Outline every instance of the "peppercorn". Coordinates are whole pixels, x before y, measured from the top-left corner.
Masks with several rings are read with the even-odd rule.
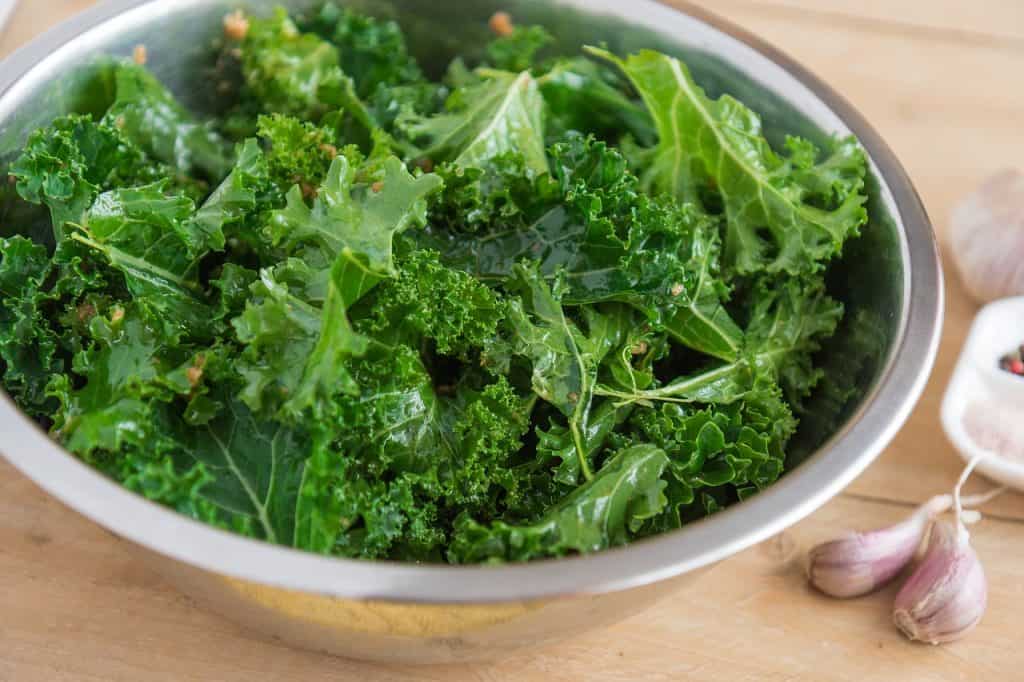
[[[1003,356],[999,359],[998,366],[1001,370],[1006,371],[1015,375],[1024,377],[1024,344],[1021,344],[1016,350]]]

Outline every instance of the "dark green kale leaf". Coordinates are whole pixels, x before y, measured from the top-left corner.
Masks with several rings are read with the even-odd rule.
[[[698,409],[668,402],[654,409],[636,409],[630,423],[636,430],[634,437],[637,441],[652,443],[665,451],[669,459],[668,470],[672,475],[666,492],[670,502],[663,517],[656,523],[659,530],[679,527],[684,519],[693,514],[693,505],[702,501],[696,494],[703,489],[715,489],[720,494],[728,490],[735,497],[746,496],[773,483],[782,472],[784,463],[784,445],[795,429],[795,422],[777,387],[767,380],[741,402]]]
[[[316,34],[301,32],[284,9],[279,6],[270,17],[252,19],[241,46],[241,70],[245,85],[242,91],[243,105],[260,113],[279,113],[292,115],[304,120],[319,122],[329,112],[343,110],[364,133],[378,127],[365,103],[358,95],[352,78],[342,70],[337,48]]]
[[[453,259],[466,259],[469,249],[465,242],[466,234],[489,231],[500,232],[499,225],[510,227],[538,213],[542,213],[559,195],[559,187],[545,175],[535,179],[527,168],[521,154],[505,153],[494,157],[485,168],[464,167],[448,162],[436,166],[434,172],[444,179],[444,190],[433,197],[430,203],[428,217],[433,230],[433,242]],[[467,265],[460,265],[474,273]],[[424,236],[424,241],[432,241]]]
[[[799,407],[802,400],[818,382],[822,375],[822,370],[814,365],[814,354],[820,350],[822,342],[832,336],[843,314],[843,305],[827,295],[824,284],[819,276],[804,279],[759,280],[750,296],[753,306],[746,332],[746,346],[754,351],[756,364],[770,367],[785,391],[790,404]]]
[[[234,168],[195,211],[191,222],[201,234],[210,250],[219,251],[225,249],[226,239],[225,232],[235,237],[245,233],[239,227],[257,211],[261,193],[265,192],[269,180],[266,162],[257,142],[249,139],[239,147]]]
[[[282,114],[274,114],[267,116],[260,116],[258,120],[258,133],[266,148],[267,170],[271,181],[283,195],[294,186],[298,185],[301,190],[308,194],[323,181],[332,162],[345,149],[339,149],[339,132],[329,127],[318,125]],[[348,153],[350,163],[356,159],[353,151]]]
[[[160,433],[154,413],[156,399],[169,401],[175,392],[160,380],[180,363],[180,353],[173,351],[159,329],[140,308],[115,306],[105,315],[97,314],[88,321],[92,343],[77,354],[74,360],[74,372],[85,380],[84,386],[76,389],[66,375],[56,377],[48,389],[62,404],[53,418],[57,436],[69,449],[86,458],[95,452],[114,453],[129,445],[140,447],[153,443]]]
[[[525,167],[534,173],[545,173],[548,169],[544,148],[543,117],[543,102],[535,81],[528,71],[517,73],[480,68],[477,81],[453,92],[447,100],[444,112],[429,117],[411,113],[398,119],[397,126],[413,142],[421,147],[420,155],[437,162],[450,161],[461,167],[486,167],[493,158],[509,152],[519,153],[525,161]]]
[[[246,383],[240,397],[252,410],[260,410],[267,404],[275,408],[283,406],[288,412],[299,412],[307,408],[317,408],[316,397],[322,391],[353,392],[354,383],[343,365],[346,358],[362,354],[366,347],[366,338],[351,329],[339,285],[345,264],[339,258],[325,291],[322,308],[305,299],[305,276],[309,272],[302,262],[286,261],[277,267],[262,269],[259,280],[251,285],[251,298],[242,313],[232,321],[238,338],[246,347],[236,367]],[[295,289],[289,286],[289,278],[299,277]]]
[[[108,261],[111,267],[121,272],[128,290],[140,304],[163,316],[167,328],[189,335],[202,336],[209,332],[210,316],[197,275],[198,260],[213,246],[224,238],[205,231],[202,225],[191,220],[194,210],[193,202],[185,196],[167,196],[162,182],[137,188],[112,190],[99,195],[84,217],[83,223],[71,238],[96,250]]]
[[[653,445],[646,444],[623,449],[607,461],[599,472],[534,522],[521,525],[512,525],[499,521],[486,526],[465,515],[458,518],[447,558],[454,563],[469,563],[485,561],[520,561],[575,552],[587,553],[626,543],[645,521],[659,514],[668,502],[664,492],[666,484],[661,476],[669,462],[665,452]]]
[[[303,28],[319,35],[333,44],[338,49],[339,61],[345,72],[355,81],[357,95],[362,98],[371,98],[377,91],[423,81],[423,75],[415,59],[409,54],[402,31],[395,21],[377,19],[339,6],[333,2],[327,2]]]
[[[587,480],[592,477],[584,435],[587,430],[600,356],[599,342],[586,336],[566,315],[560,301],[562,290],[561,283],[556,280],[554,289],[545,281],[536,268],[518,264],[513,272],[513,278],[508,284],[519,297],[510,299],[507,321],[511,333],[507,348],[498,347],[498,353],[505,352],[526,358],[531,364],[531,388],[541,399],[555,407],[567,419],[580,469]]]
[[[264,112],[282,113],[316,121],[329,109],[319,96],[324,83],[342,77],[336,48],[314,34],[300,32],[283,8],[276,8],[272,16],[262,19],[253,19],[240,48],[242,55],[242,71],[249,97],[253,98]]]
[[[417,487],[412,477],[402,476],[389,480],[360,473],[357,461],[327,444],[315,441],[313,454],[306,465],[298,503],[295,546],[301,549],[351,558],[379,559],[396,556],[413,560],[432,558],[437,548],[446,542],[446,535],[438,526],[436,506],[417,495]]]
[[[148,159],[144,152],[107,121],[96,122],[87,116],[73,114],[58,118],[49,126],[31,134],[22,153],[11,166],[11,175],[16,178],[18,194],[28,202],[45,204],[50,209],[55,241],[60,241],[64,235],[66,223],[78,223],[97,195],[102,191],[126,185],[146,184],[163,179],[170,179],[171,173],[168,167]]]
[[[59,338],[47,323],[46,296],[46,281],[51,272],[51,263],[46,248],[20,236],[0,240],[0,352],[3,386],[27,412],[33,415],[46,415],[46,388],[51,376],[62,371],[64,367],[58,354]]]
[[[201,491],[214,479],[203,464],[198,463],[182,472],[176,467],[172,456],[167,455],[157,458],[142,455],[135,451],[125,453],[119,463],[115,477],[128,489],[138,493],[149,499],[172,508],[182,514],[208,524],[227,529],[246,535],[255,535],[250,519],[232,517],[204,496]]]
[[[777,156],[763,136],[759,116],[728,95],[711,101],[691,77],[684,63],[658,52],[642,51],[623,60],[603,50],[589,49],[591,53],[609,60],[622,68],[644,100],[658,130],[659,144],[652,148],[642,175],[645,188],[699,204],[709,191],[719,198],[727,218],[726,262],[740,273],[769,272],[803,273],[822,269],[821,263],[839,253],[846,238],[856,235],[866,219],[864,185],[866,165],[863,153],[853,139],[842,140],[823,161],[817,163],[817,151],[806,141],[791,142],[791,154],[788,158]]]
[[[420,555],[435,549],[445,537],[436,520],[425,523],[439,509],[472,509],[486,517],[493,513],[497,499],[519,495],[521,482],[512,470],[512,458],[522,445],[521,439],[528,427],[529,400],[519,396],[502,378],[478,388],[466,383],[437,390],[418,353],[404,344],[374,353],[351,363],[359,393],[336,398],[336,421],[342,425],[335,444],[316,453],[302,490],[307,503],[300,508],[301,527],[310,544],[320,547],[334,546],[347,556],[388,556],[400,539],[410,545],[401,550]]]
[[[493,67],[500,70],[518,72],[526,71],[534,66],[536,54],[544,48],[554,42],[554,38],[543,26],[535,25],[527,26],[514,26],[511,32],[506,35],[500,36],[488,43],[485,49],[487,63]]]
[[[213,182],[219,182],[230,170],[232,163],[230,147],[209,122],[200,122],[190,114],[156,78],[143,67],[132,63],[118,64],[116,72],[116,99],[104,119],[153,157],[174,167],[178,172],[188,175],[200,175]]]
[[[269,230],[275,245],[315,267],[326,268],[339,256],[349,265],[344,274],[342,293],[346,305],[351,305],[382,279],[394,275],[392,248],[394,236],[411,225],[424,223],[426,214],[426,198],[441,187],[442,181],[437,175],[427,174],[414,178],[397,158],[392,157],[384,162],[381,179],[369,184],[356,183],[356,171],[343,155],[334,160],[311,208],[305,202],[301,190],[295,186],[288,194],[286,207],[271,216]]]
[[[554,181],[544,176],[535,183],[535,197],[551,197],[530,207],[519,201],[520,212],[498,221],[500,226],[477,239],[466,239],[457,234],[436,242],[449,262],[487,280],[501,281],[509,276],[515,264],[524,259],[538,261],[541,272],[548,278],[563,270],[567,287],[563,303],[577,305],[611,301],[626,302],[644,312],[652,323],[664,327],[678,341],[694,349],[727,360],[735,358],[742,344],[742,333],[722,303],[729,291],[719,273],[718,224],[691,206],[680,206],[666,200],[650,198],[638,191],[636,178],[629,172],[622,156],[601,142],[571,134],[551,148]],[[479,185],[472,191],[456,186],[454,216],[467,215],[466,207],[489,206]],[[508,190],[497,190],[503,198]]]
[[[821,278],[765,280],[755,289],[753,310],[745,333],[744,346],[737,359],[730,362],[715,364],[702,371],[675,379],[662,386],[640,390],[623,390],[602,385],[595,390],[596,395],[612,397],[624,404],[639,402],[648,404],[660,401],[683,403],[730,403],[741,399],[757,389],[763,379],[780,384],[786,390],[789,403],[799,405],[799,400],[809,392],[822,374],[813,365],[814,354],[820,349],[822,341],[832,335],[843,312],[842,305],[827,295]]]
[[[430,250],[417,250],[397,260],[397,276],[383,283],[359,306],[369,311],[368,316],[358,326],[365,334],[388,344],[404,343],[417,348],[423,339],[429,339],[437,353],[468,360],[474,351],[485,347],[495,337],[497,326],[506,315],[506,304],[494,291],[466,272],[446,267],[440,261],[438,253]]]
[[[224,514],[238,519],[232,524],[251,527],[255,536],[280,544],[293,545],[296,523],[296,509],[303,472],[309,449],[302,434],[293,429],[270,421],[260,420],[239,401],[227,400],[227,409],[203,427],[182,429],[178,435],[180,450],[176,456],[179,466],[188,470],[197,463],[202,464],[210,479],[197,490],[200,497],[222,510]]]
[[[395,275],[392,250],[394,235],[424,220],[427,196],[440,188],[441,180],[432,174],[413,178],[395,157],[384,163],[382,179],[370,186],[355,183],[356,171],[342,155],[333,162],[311,208],[307,206],[298,187],[289,192],[286,207],[272,214],[269,227],[274,244],[292,257],[273,268],[264,268],[252,290],[254,297],[243,314],[233,321],[239,340],[247,346],[239,366],[246,383],[242,398],[254,411],[262,408],[269,392],[269,405],[281,405],[292,414],[320,407],[318,399],[336,391],[352,392],[356,389],[343,366],[346,358],[362,354],[367,341],[349,325],[347,310],[379,282]]]
[[[439,82],[428,78],[410,54],[399,26],[330,3],[297,24],[283,11],[235,23],[218,65],[223,86],[234,63],[238,98],[223,121],[205,122],[186,111],[154,77],[136,64],[116,66],[116,101],[101,121],[66,115],[33,136],[11,170],[15,194],[50,211],[52,239],[43,220],[11,221],[0,242],[0,383],[24,411],[85,462],[141,495],[203,522],[252,537],[332,556],[455,563],[517,561],[596,551],[683,525],[757,493],[781,476],[797,422],[822,374],[820,357],[844,310],[826,293],[824,268],[864,221],[864,157],[853,141],[836,142],[824,159],[810,142],[790,138],[785,155],[769,148],[754,114],[727,96],[711,102],[671,57],[646,52],[610,66],[581,57],[537,60],[551,37],[540,27],[522,27],[462,56],[486,65],[472,71],[457,57]],[[832,415],[853,395],[845,384],[829,400]],[[234,154],[216,130],[232,131]]]
[[[617,142],[627,133],[639,144],[648,146],[656,142],[657,136],[653,121],[641,102],[630,96],[627,86],[615,72],[590,59],[576,57],[557,61],[548,72],[538,78],[538,83],[547,107],[547,135],[553,141],[561,140],[570,131],[586,132],[609,142]]]

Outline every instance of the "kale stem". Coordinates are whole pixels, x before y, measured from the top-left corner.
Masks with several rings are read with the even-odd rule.
[[[570,420],[570,430],[572,434],[574,445],[580,465],[581,471],[588,482],[594,477],[587,460],[586,450],[582,434],[579,428],[579,423],[575,420]]]

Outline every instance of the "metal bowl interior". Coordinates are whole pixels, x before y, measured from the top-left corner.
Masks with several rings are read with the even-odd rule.
[[[844,327],[819,357],[830,377],[811,401],[792,455],[793,469],[777,484],[749,500],[681,530],[594,555],[497,567],[408,565],[327,558],[238,537],[194,522],[125,490],[65,452],[0,393],[0,449],[15,466],[63,502],[121,536],[193,568],[277,588],[346,598],[425,603],[484,603],[597,594],[646,585],[706,566],[776,533],[813,511],[844,487],[873,460],[901,426],[921,392],[934,359],[942,316],[942,282],[935,243],[927,216],[905,172],[874,130],[834,91],[774,49],[700,11],[679,11],[648,0],[516,0],[443,3],[418,0],[361,3],[370,13],[395,15],[408,31],[412,47],[430,69],[439,69],[455,52],[472,52],[486,40],[486,20],[499,6],[523,22],[545,23],[567,51],[603,42],[619,54],[647,46],[684,56],[699,82],[713,95],[728,91],[761,113],[768,138],[778,144],[788,132],[825,144],[832,135],[855,134],[871,157],[870,222],[830,273],[829,287],[848,307]],[[146,44],[154,72],[193,108],[213,112],[218,105],[203,76],[225,12],[242,5],[256,12],[267,12],[274,0],[113,0],[44,35],[10,58],[0,70],[0,155],[10,159],[31,131],[68,111],[101,112],[110,97],[110,82],[103,55],[128,56],[135,44]],[[6,205],[3,231],[33,218]],[[298,10],[315,4],[309,0],[283,2]]]

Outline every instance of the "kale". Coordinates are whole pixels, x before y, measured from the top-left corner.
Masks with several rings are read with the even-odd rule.
[[[238,100],[222,119],[206,120],[188,111],[143,66],[117,65],[115,100],[102,118],[71,114],[32,134],[9,170],[21,199],[49,211],[53,234],[27,230],[0,239],[0,382],[17,404],[72,453],[131,490],[203,522],[252,537],[327,555],[457,563],[515,561],[596,551],[674,528],[755,494],[784,475],[787,450],[808,396],[823,375],[816,354],[836,330],[844,308],[826,292],[826,268],[865,221],[865,159],[854,140],[839,140],[825,153],[794,137],[778,152],[763,137],[757,115],[729,96],[710,101],[678,60],[648,51],[622,59],[592,48],[587,56],[550,56],[551,37],[543,27],[521,26],[474,52],[484,60],[472,70],[457,58],[442,81],[429,78],[410,52],[399,24],[328,4],[304,19],[281,10],[250,21],[224,52],[239,65]]]

